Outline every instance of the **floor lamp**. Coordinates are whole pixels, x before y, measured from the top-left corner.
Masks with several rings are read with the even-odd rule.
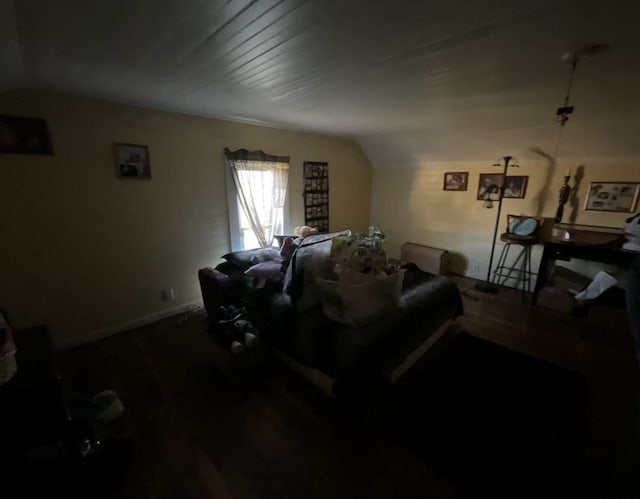
[[[498,206],[494,229],[493,238],[486,280],[485,282],[477,282],[475,288],[479,291],[486,293],[497,293],[499,289],[498,285],[491,282],[491,278],[492,264],[494,256],[498,230],[500,222],[500,218],[507,176],[508,167],[518,167],[517,160],[511,156],[504,156],[492,166],[503,166],[502,184],[498,189]],[[492,207],[490,196],[492,190],[490,186],[486,192],[489,202],[488,208]]]

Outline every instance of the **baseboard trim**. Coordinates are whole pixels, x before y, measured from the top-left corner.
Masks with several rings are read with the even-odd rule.
[[[193,302],[189,302],[143,316],[105,328],[89,332],[81,337],[55,342],[55,351],[60,352],[67,350],[121,333],[149,324],[177,315],[186,311],[193,307],[203,307],[203,302],[199,300]]]

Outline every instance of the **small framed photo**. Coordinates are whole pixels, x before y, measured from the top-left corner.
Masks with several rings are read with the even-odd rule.
[[[15,154],[53,155],[47,122],[43,119],[37,118],[21,117],[5,115],[0,115],[0,153]]]
[[[479,174],[479,182],[477,194],[477,200],[487,200],[498,201],[500,198],[500,192],[503,182],[503,174]]]
[[[635,212],[640,187],[640,183],[630,182],[591,182],[590,185],[585,207],[586,210],[631,213]]]
[[[511,198],[524,199],[526,194],[526,190],[528,181],[528,176],[507,176],[504,188],[504,198]]]
[[[114,143],[114,152],[118,171],[120,176],[124,177],[144,179],[151,179],[149,151],[148,146],[122,143]]]
[[[468,187],[468,182],[469,172],[445,172],[444,177],[443,190],[448,191],[467,191]]]

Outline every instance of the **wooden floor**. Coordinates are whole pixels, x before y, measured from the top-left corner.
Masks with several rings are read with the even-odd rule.
[[[345,420],[327,397],[286,369],[278,367],[250,380],[226,375],[212,367],[213,347],[205,332],[204,315],[196,314],[183,321],[172,318],[63,353],[59,359],[66,386],[88,396],[109,387],[116,390],[128,408],[127,417],[114,426],[116,430],[132,435],[134,451],[128,474],[114,497],[147,498],[361,498],[466,497],[456,487],[401,447]],[[634,433],[634,394],[640,390],[640,378],[623,310],[592,309],[589,319],[572,318],[567,312],[525,305],[514,290],[503,290],[497,295],[484,295],[473,290],[473,280],[454,278],[463,292],[466,314],[457,325],[475,335],[580,372],[587,376],[589,388],[587,497],[640,497],[637,474],[640,469],[639,441]]]

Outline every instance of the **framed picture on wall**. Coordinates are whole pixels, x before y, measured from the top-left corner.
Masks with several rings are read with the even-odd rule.
[[[118,173],[122,177],[145,179],[151,179],[149,151],[148,146],[122,143],[114,143],[114,151]]]
[[[477,194],[477,200],[488,200],[497,201],[500,197],[500,192],[503,182],[503,174],[479,174],[479,182]]]
[[[640,183],[630,182],[591,182],[586,201],[585,210],[602,211],[631,213],[635,211],[636,206],[640,189]]]
[[[468,182],[469,172],[445,172],[444,177],[443,190],[448,191],[467,191],[468,187]]]
[[[526,190],[529,176],[507,176],[505,184],[504,198],[511,198],[524,199],[526,194]]]
[[[23,154],[49,155],[53,154],[47,122],[44,119],[12,116],[6,115],[0,115],[0,153]]]
[[[500,197],[500,190],[503,185],[503,174],[480,174],[478,187],[477,200],[488,200],[497,201]],[[521,199],[525,198],[528,181],[529,176],[507,176],[504,186],[504,198]]]

